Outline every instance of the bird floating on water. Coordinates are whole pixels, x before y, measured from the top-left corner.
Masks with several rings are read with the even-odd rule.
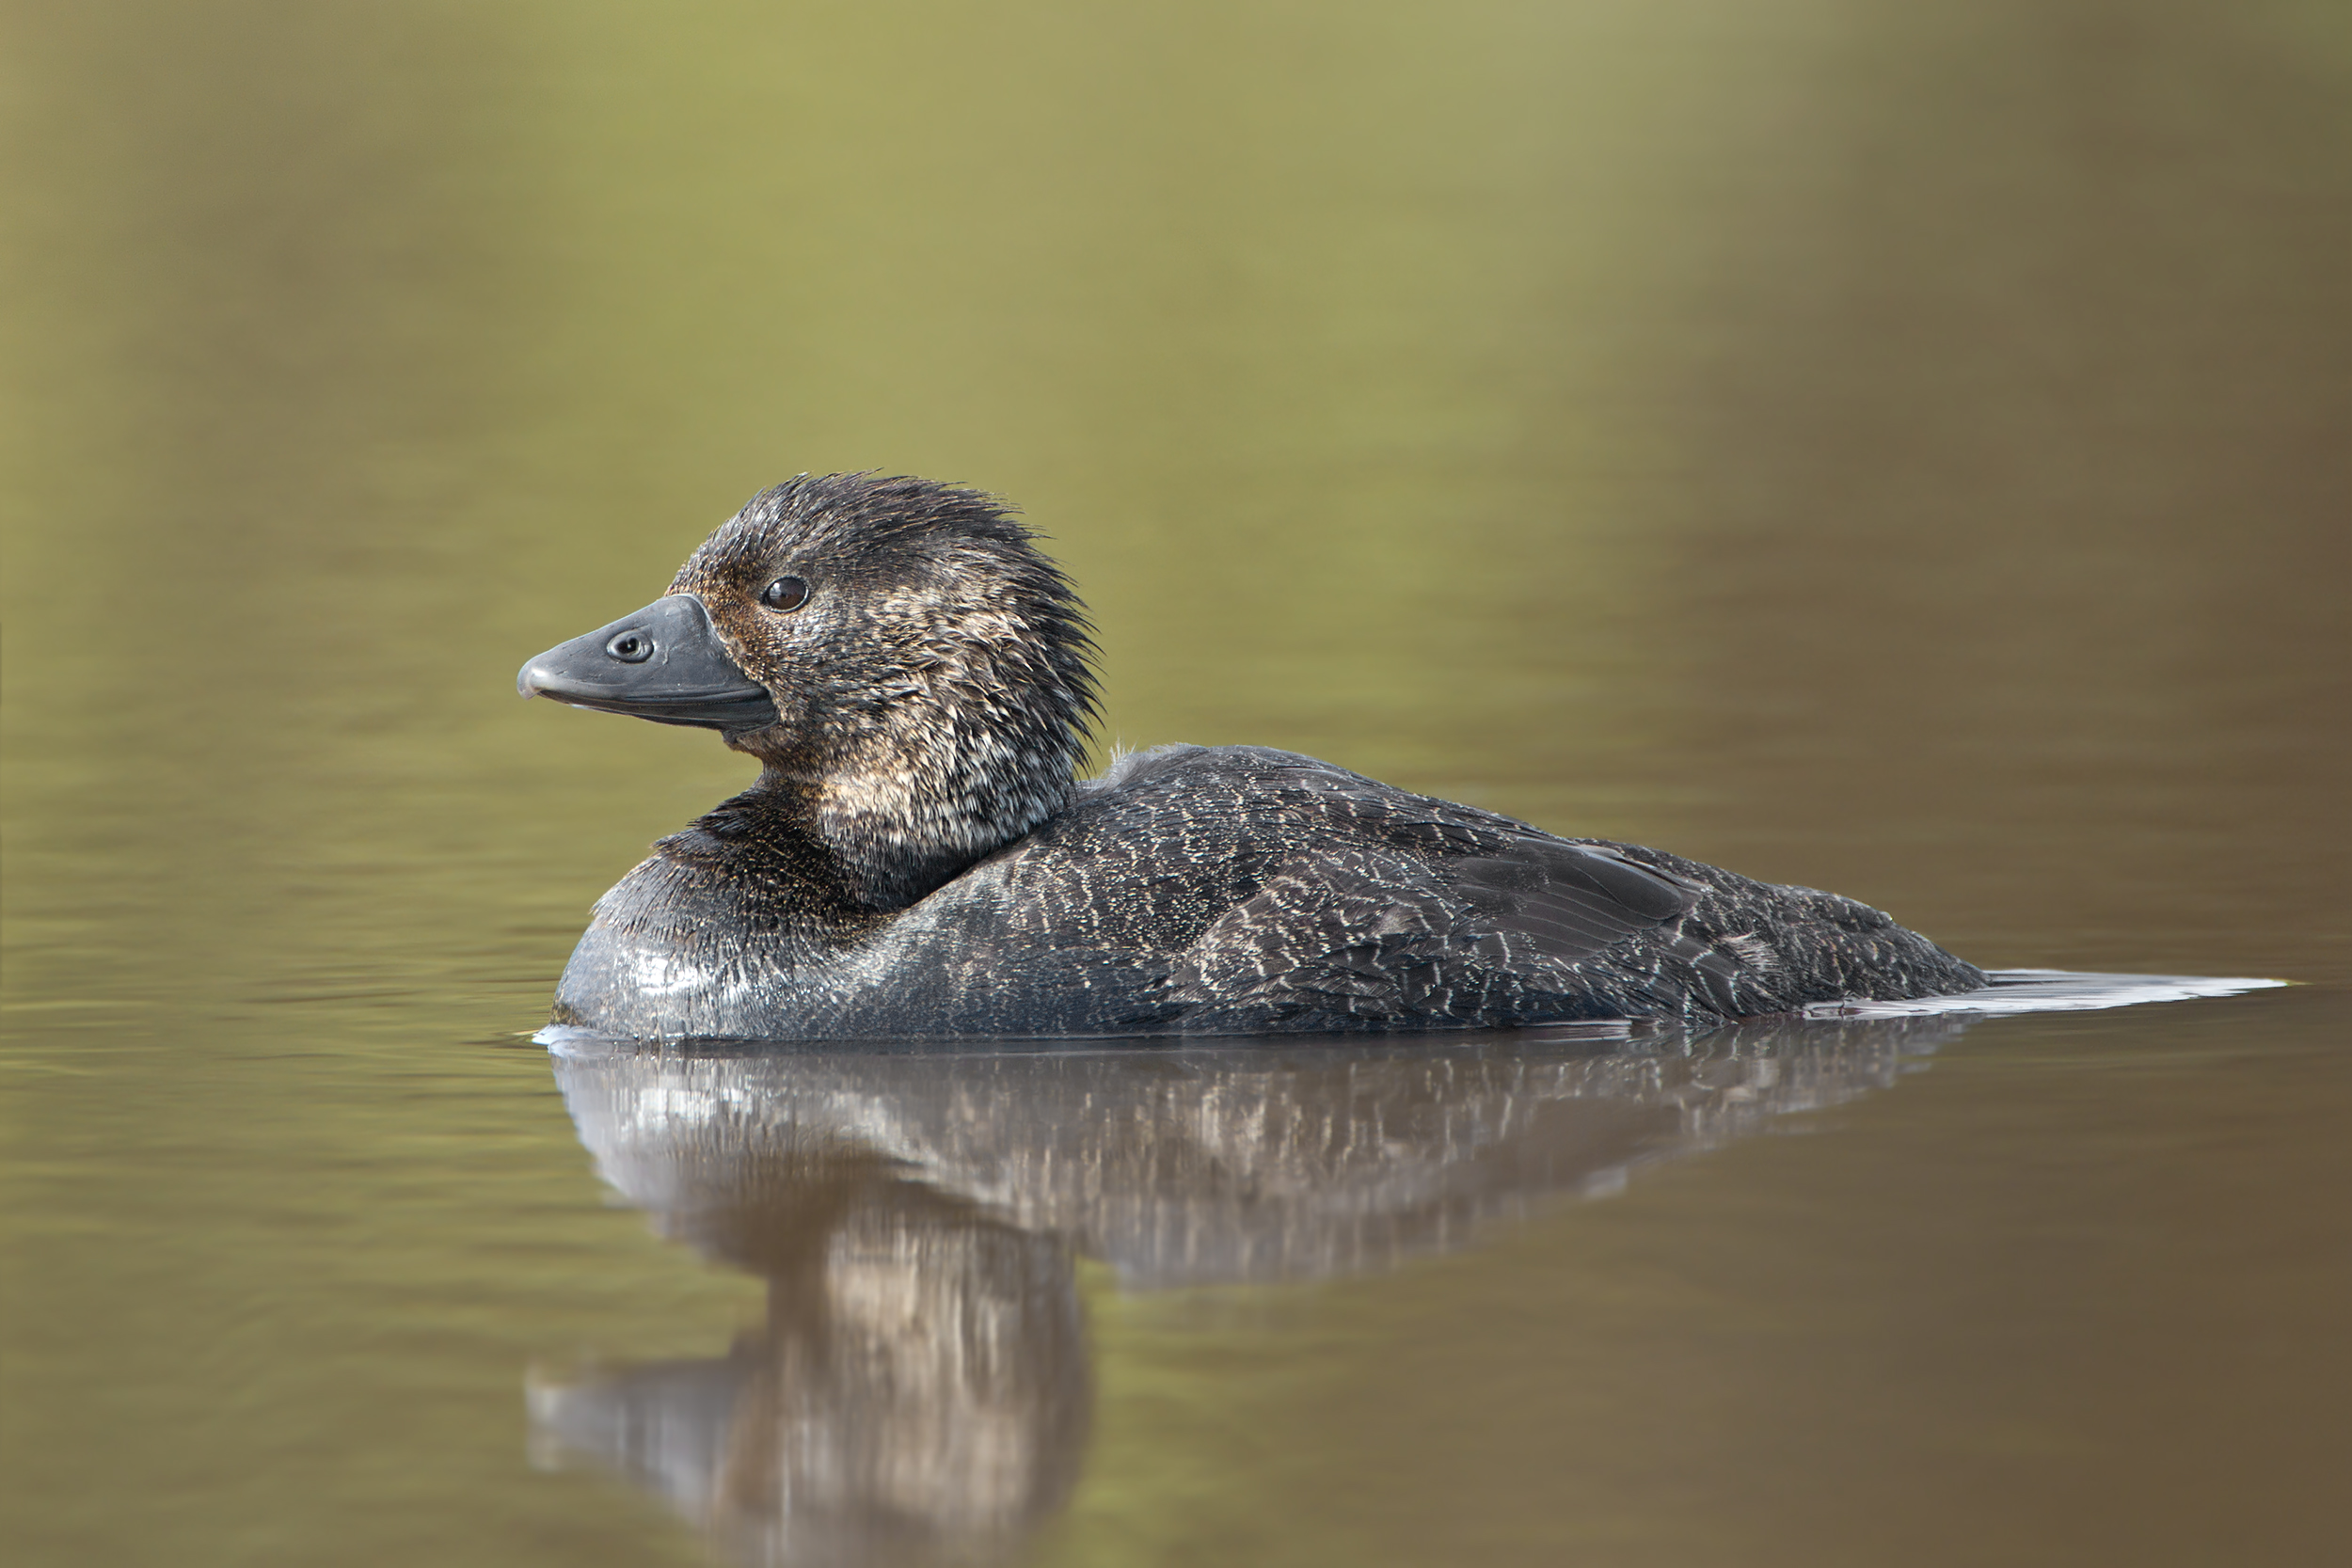
[[[1598,1018],[1664,1019],[1696,1026],[1831,1003],[1950,995],[1984,987],[1983,973],[1867,905],[1807,888],[1772,885],[1645,847],[1552,835],[1508,817],[1398,789],[1316,759],[1263,748],[1169,746],[1120,757],[1100,778],[1079,778],[1096,699],[1086,615],[1070,583],[1002,502],[983,493],[911,478],[807,474],[760,493],[697,549],[653,605],[533,657],[518,674],[522,695],[711,730],[763,766],[757,783],[674,835],[602,897],[559,983],[551,1022],[617,1037],[774,1039],[1295,1033],[1505,1027]]]

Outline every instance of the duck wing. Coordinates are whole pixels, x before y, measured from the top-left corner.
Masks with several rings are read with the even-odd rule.
[[[1638,865],[1604,848],[1555,840],[1514,822],[1429,801],[1433,816],[1394,809],[1420,799],[1389,794],[1355,823],[1364,837],[1290,859],[1176,957],[1165,994],[1190,1029],[1271,1016],[1295,1027],[1361,1025],[1375,1021],[1395,1027],[1510,1023],[1574,1015],[1569,998],[1582,990],[1567,966],[1681,918],[1697,902],[1698,888],[1680,878]]]
[[[1607,849],[1523,833],[1511,844],[1509,853],[1466,857],[1444,863],[1454,892],[1468,908],[1494,929],[1521,936],[1542,954],[1565,963],[1587,958],[1636,933],[1676,921],[1694,909],[1701,890],[1686,879],[1637,864]]]

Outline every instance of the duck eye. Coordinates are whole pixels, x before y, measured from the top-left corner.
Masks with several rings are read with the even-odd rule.
[[[799,608],[808,598],[809,589],[804,579],[794,576],[785,576],[769,584],[759,594],[759,601],[769,609],[780,611],[787,611]]]

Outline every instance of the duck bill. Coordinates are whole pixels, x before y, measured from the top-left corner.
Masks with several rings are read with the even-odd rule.
[[[522,697],[545,696],[570,705],[628,715],[664,723],[730,730],[758,728],[776,722],[779,717],[769,692],[746,674],[726,651],[704,604],[693,594],[673,594],[634,613],[548,650],[523,665],[516,681]]]

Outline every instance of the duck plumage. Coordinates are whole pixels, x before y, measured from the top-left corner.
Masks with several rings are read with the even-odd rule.
[[[766,1038],[1270,1033],[1496,1027],[1593,1018],[1662,1018],[1701,1025],[1855,997],[1885,1000],[1976,990],[1982,973],[1866,905],[1809,889],[1775,886],[1642,847],[1558,837],[1514,819],[1401,790],[1311,758],[1260,748],[1173,746],[1120,758],[1100,779],[1077,779],[1094,699],[1086,621],[1069,584],[999,503],[978,493],[914,479],[803,477],[759,495],[698,549],[657,605],[540,657],[522,672],[525,693],[714,728],[764,767],[755,786],[669,839],[601,900],[558,986],[554,1022],[620,1037]]]

